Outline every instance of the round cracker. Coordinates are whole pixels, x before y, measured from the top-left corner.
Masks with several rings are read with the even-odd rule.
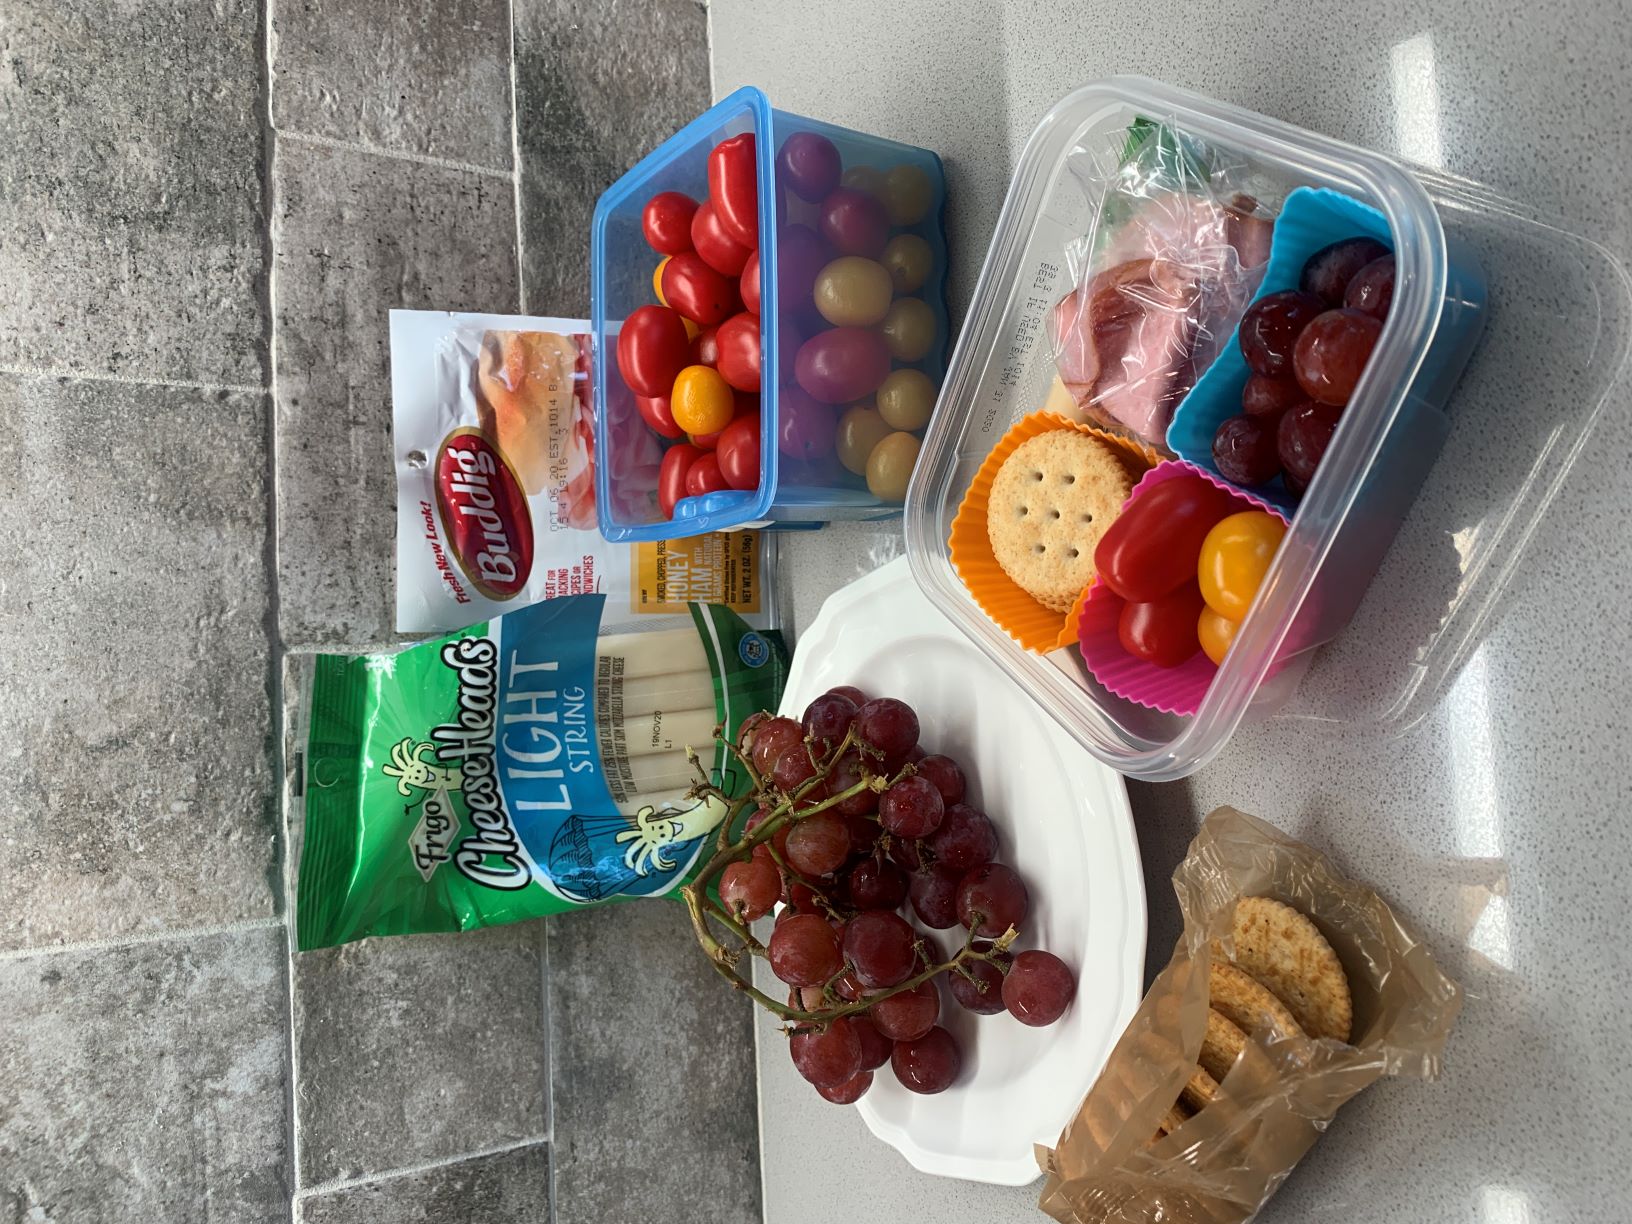
[[[1234,952],[1232,962],[1271,990],[1286,1006],[1307,1035],[1348,1041],[1352,1024],[1352,998],[1346,976],[1336,953],[1312,921],[1295,908],[1267,897],[1246,897],[1237,902],[1232,925]]]
[[[1211,1007],[1248,1034],[1262,1028],[1270,1028],[1279,1035],[1288,1037],[1302,1035],[1302,1030],[1291,1013],[1269,989],[1241,969],[1216,957],[1212,962],[1209,987]]]
[[[1014,582],[1051,610],[1068,611],[1093,578],[1093,552],[1133,488],[1129,471],[1112,449],[1090,435],[1063,429],[1044,432],[1026,440],[1003,462],[993,481],[987,507],[987,528],[995,560]]]
[[[1210,1007],[1208,1017],[1208,1026],[1198,1058],[1200,1064],[1217,1082],[1225,1079],[1245,1045],[1246,1035],[1241,1028]]]

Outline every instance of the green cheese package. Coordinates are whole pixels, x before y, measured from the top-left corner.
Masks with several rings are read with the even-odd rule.
[[[699,765],[717,790],[735,799],[750,787],[746,772],[713,737],[717,724],[735,730],[749,714],[777,706],[786,677],[787,652],[778,632],[753,629],[729,608],[691,604],[688,614],[636,632],[602,632],[603,596],[583,595],[552,599],[396,653],[317,658],[304,772],[305,831],[297,894],[297,943],[302,950],[339,944],[365,936],[467,929],[516,921],[605,901],[670,894],[688,879],[728,810],[717,796],[693,796]]]

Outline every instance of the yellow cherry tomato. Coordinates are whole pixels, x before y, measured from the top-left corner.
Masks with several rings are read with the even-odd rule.
[[[1221,665],[1240,627],[1240,622],[1222,616],[1210,607],[1204,605],[1198,619],[1197,634],[1202,649],[1216,665]]]
[[[711,434],[723,429],[732,419],[734,408],[732,389],[718,372],[709,366],[693,365],[685,368],[676,376],[670,400],[670,410],[676,424],[685,432],[692,435]]]
[[[1228,516],[1214,526],[1204,540],[1198,560],[1197,576],[1204,600],[1209,607],[1227,619],[1239,621],[1245,617],[1286,530],[1285,523],[1265,511],[1247,511]]]
[[[670,257],[666,256],[656,265],[652,279],[652,287],[657,300],[661,305],[668,306],[661,287],[662,275]]]
[[[688,341],[695,340],[701,331],[701,327],[691,319],[681,316],[681,320],[686,332]]]

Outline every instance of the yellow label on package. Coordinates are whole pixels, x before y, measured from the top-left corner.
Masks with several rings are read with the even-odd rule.
[[[632,547],[631,612],[643,614],[673,614],[684,612],[688,603],[721,604],[741,614],[755,614],[761,610],[761,549],[758,531],[747,530],[731,533],[713,533],[676,540],[638,543]]]

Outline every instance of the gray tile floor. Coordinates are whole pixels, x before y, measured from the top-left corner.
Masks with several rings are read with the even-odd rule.
[[[749,1014],[721,996],[669,909],[648,902],[467,936],[392,939],[291,958],[288,939],[299,810],[284,813],[311,651],[391,642],[393,528],[385,313],[393,305],[573,314],[587,310],[587,221],[596,194],[710,99],[706,13],[694,0],[463,0],[413,6],[378,0],[120,4],[107,0],[8,0],[0,60],[0,510],[15,529],[0,583],[0,1064],[0,1221],[563,1221],[760,1218],[756,1109]]]

